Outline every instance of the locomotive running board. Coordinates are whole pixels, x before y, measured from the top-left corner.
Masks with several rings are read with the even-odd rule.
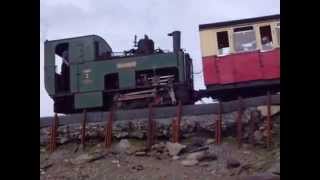
[[[182,107],[182,116],[190,116],[210,114],[219,114],[219,103],[209,103],[211,104],[187,105]],[[130,120],[137,119],[148,119],[148,107],[143,109],[123,110],[119,110],[115,113],[116,121]],[[167,118],[176,117],[176,106],[170,106],[168,107],[154,107],[154,119]],[[260,97],[247,98],[242,100],[242,107],[246,108],[263,105],[267,104],[268,100],[267,96],[258,96]],[[83,116],[80,112],[76,114],[65,115],[59,116],[59,125],[74,124],[82,123]],[[103,122],[108,117],[110,112],[87,112],[87,122]],[[233,112],[238,110],[238,100],[233,101],[225,102],[221,103],[223,107],[223,113]],[[51,125],[52,119],[55,117],[40,117],[40,128],[47,127]],[[271,104],[278,105],[280,104],[280,94],[271,96]]]
[[[115,100],[118,101],[124,101],[140,99],[149,98],[154,98],[155,96],[156,90],[154,89],[149,89],[151,90],[147,90],[134,92],[123,94],[122,94]]]

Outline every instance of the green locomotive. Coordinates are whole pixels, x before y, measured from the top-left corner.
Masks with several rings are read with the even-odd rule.
[[[144,39],[140,39],[137,44],[135,36],[135,47],[131,50],[120,53],[113,52],[111,48],[105,40],[98,36],[93,35],[64,39],[48,41],[45,42],[45,72],[45,88],[49,95],[54,101],[54,112],[67,114],[79,112],[85,109],[88,111],[100,111],[106,110],[114,104],[121,108],[136,108],[145,107],[150,103],[157,105],[175,105],[179,100],[184,104],[191,104],[195,102],[193,86],[193,77],[192,60],[189,55],[180,48],[180,31],[174,31],[168,35],[173,37],[173,52],[167,52],[154,48],[154,42],[145,35]],[[56,62],[59,57],[63,60],[61,73],[57,72]]]

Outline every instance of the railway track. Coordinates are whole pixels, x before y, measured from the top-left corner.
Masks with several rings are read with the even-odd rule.
[[[211,103],[209,104],[188,105],[182,106],[181,116],[190,116],[210,114],[219,114],[219,103]],[[119,110],[114,113],[115,121],[122,121],[136,119],[148,118],[149,114],[149,108],[144,109],[124,110]],[[174,117],[176,116],[177,106],[171,106],[169,107],[153,107],[153,119],[157,119]],[[255,107],[253,106],[268,105],[268,95],[243,99],[242,100],[242,108]],[[59,116],[58,126],[64,125],[75,124],[80,124],[83,120],[83,113],[78,113],[76,114]],[[110,112],[86,112],[86,123],[98,122],[102,122],[107,120],[110,115]],[[238,99],[233,101],[225,102],[221,102],[222,108],[220,113],[227,113],[239,110],[239,103]],[[40,128],[51,126],[54,119],[54,116],[50,117],[40,117]],[[270,95],[271,104],[278,105],[280,104],[280,93],[275,95]]]

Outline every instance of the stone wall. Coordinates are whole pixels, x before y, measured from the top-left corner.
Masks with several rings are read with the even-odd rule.
[[[184,137],[188,137],[188,135],[200,132],[214,135],[215,130],[214,126],[215,120],[219,117],[215,113],[210,115],[192,116],[184,116],[181,120],[181,135]],[[129,121],[114,121],[112,134],[114,138],[137,138],[142,139],[146,137],[148,123],[148,119],[134,119]],[[257,130],[261,131],[260,136],[264,136],[265,129],[264,125],[265,113],[265,106],[257,107],[245,109],[242,118],[244,134],[244,139],[247,139],[249,135],[249,123],[252,113],[256,113],[257,117],[255,125]],[[59,145],[70,141],[80,141],[81,124],[74,124],[72,125],[66,125],[58,127],[58,136],[57,138]],[[228,113],[222,115],[222,128],[223,136],[234,136],[236,131],[236,120],[238,112]],[[106,122],[101,122],[97,123],[88,123],[86,126],[86,135],[87,139],[98,139],[103,140],[105,135],[104,131]],[[171,130],[171,125],[172,119],[154,119],[157,123],[157,131],[156,133],[158,137],[166,138],[170,138]],[[44,145],[48,144],[50,133],[50,127],[40,128],[40,145]],[[280,112],[280,108],[272,107],[272,115],[276,114]],[[256,133],[258,137],[260,133]]]

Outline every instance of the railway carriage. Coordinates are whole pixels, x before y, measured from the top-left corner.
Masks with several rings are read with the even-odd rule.
[[[280,15],[272,15],[261,17],[215,23],[199,25],[201,49],[203,68],[204,79],[207,90],[206,91],[207,95],[215,98],[224,100],[236,98],[236,96],[253,96],[265,93],[267,91],[276,92],[280,90]]]

